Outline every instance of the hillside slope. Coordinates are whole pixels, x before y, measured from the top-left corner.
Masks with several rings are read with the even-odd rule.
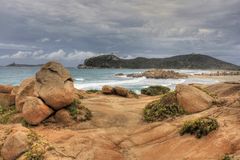
[[[138,57],[134,59],[122,59],[114,55],[103,55],[95,57],[90,58],[85,60],[84,65],[86,67],[108,68],[154,68],[175,69],[215,69],[234,70],[238,70],[240,67],[236,65],[222,61],[212,57],[206,55],[198,54],[189,54],[187,55],[183,55],[175,56],[167,58],[153,58],[147,59],[149,58]],[[82,65],[79,65],[79,68],[81,68]]]

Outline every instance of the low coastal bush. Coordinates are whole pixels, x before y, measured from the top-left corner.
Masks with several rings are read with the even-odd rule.
[[[224,157],[220,160],[234,160],[234,157],[229,155],[224,155]]]
[[[32,132],[32,129],[28,135],[28,142],[30,146],[28,151],[24,153],[23,159],[30,160],[41,160],[45,159],[44,155],[48,149],[49,148],[49,144],[45,141],[43,141],[39,135],[33,131]]]
[[[144,121],[148,122],[161,121],[167,118],[178,116],[179,116],[185,113],[183,109],[178,105],[175,92],[170,92],[166,94],[159,100],[154,101],[148,104],[147,105],[144,109],[143,114]]]
[[[67,109],[74,120],[81,121],[86,121],[91,119],[92,115],[91,111],[87,108],[80,104],[82,103],[78,100],[76,98],[68,108],[67,106]]]
[[[8,108],[0,106],[0,124],[5,124],[9,123],[9,121],[11,117],[12,116],[17,113],[15,106],[9,106]]]
[[[171,90],[167,87],[161,86],[150,86],[150,87],[142,89],[141,92],[141,94],[150,95],[148,96],[153,96],[165,94],[169,92]]]
[[[92,93],[96,93],[100,92],[100,90],[92,89],[85,91],[90,94]]]
[[[218,123],[216,119],[207,117],[202,117],[204,118],[199,118],[195,120],[185,122],[183,126],[180,131],[180,135],[189,134],[194,135],[198,138],[202,138],[200,137],[208,135],[211,131],[215,130],[219,127]]]

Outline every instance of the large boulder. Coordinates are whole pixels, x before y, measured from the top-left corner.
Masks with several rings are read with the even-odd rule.
[[[12,91],[14,87],[9,85],[0,85],[0,93],[11,93],[11,91]]]
[[[181,84],[180,84],[176,86],[177,98],[177,100],[180,106],[183,107],[186,112],[190,113],[194,113],[202,111],[211,107],[213,100],[213,98],[205,92],[192,86]]]
[[[102,88],[102,93],[105,94],[113,94],[114,92],[114,88],[113,87],[108,85],[104,85]]]
[[[15,132],[14,132],[7,137],[6,141],[5,141],[1,150],[1,156],[2,156],[4,160],[14,160],[16,159],[29,149],[30,145],[28,141],[28,132],[22,131],[24,130],[20,130]]]
[[[74,91],[73,81],[70,74],[67,69],[64,68],[60,63],[54,62],[49,62],[43,66],[42,67],[36,74],[36,91],[44,102],[48,105],[55,110],[58,110],[72,103],[72,102],[74,98],[75,89]]]
[[[53,113],[53,110],[43,103],[39,98],[33,97],[27,97],[23,106],[22,111],[23,118],[30,124],[32,125],[36,125],[43,121],[44,120],[48,117]]]
[[[129,90],[123,87],[117,86],[115,87],[114,88],[115,94],[123,97],[128,97],[130,93],[129,94]]]
[[[7,107],[15,104],[15,96],[10,94],[4,93],[0,93],[0,106],[5,107]]]
[[[23,106],[26,99],[26,97],[31,96],[35,96],[36,93],[34,93],[35,83],[35,78],[33,77],[29,77],[31,78],[28,78],[22,81],[17,91],[16,98],[16,107],[17,111],[22,111]]]

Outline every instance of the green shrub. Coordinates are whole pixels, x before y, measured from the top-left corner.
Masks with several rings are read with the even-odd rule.
[[[67,109],[74,120],[81,121],[83,121],[90,120],[92,116],[91,111],[87,108],[80,104],[82,103],[76,99],[75,99],[69,107],[67,107]]]
[[[183,126],[180,131],[180,135],[189,134],[194,135],[198,138],[200,138],[207,135],[212,131],[217,129],[218,127],[218,123],[216,119],[211,118],[207,117],[202,117],[204,118],[199,118],[195,120],[185,122]]]
[[[144,109],[143,114],[144,121],[151,122],[157,121],[161,121],[167,118],[178,116],[179,116],[185,113],[183,109],[178,105],[176,98],[176,93],[174,92],[170,92],[165,95],[159,100],[154,101],[148,104],[147,105]]]
[[[161,86],[150,86],[150,87],[142,89],[141,92],[141,94],[150,95],[148,96],[153,96],[165,94],[169,92],[171,90],[167,87]]]
[[[229,155],[223,155],[225,156],[221,159],[224,160],[234,160],[234,157]]]
[[[30,146],[30,147],[28,151],[24,153],[24,157],[26,157],[23,159],[30,160],[43,160],[44,158],[44,154],[46,153],[46,149],[49,145],[48,143],[42,140],[38,134],[31,130],[30,129],[30,133],[28,135],[28,142]]]
[[[12,116],[17,113],[15,106],[9,106],[8,108],[0,106],[0,124],[5,124],[9,123],[9,121],[11,117]]]
[[[100,92],[100,90],[92,89],[85,91],[90,94],[92,93],[96,93]]]

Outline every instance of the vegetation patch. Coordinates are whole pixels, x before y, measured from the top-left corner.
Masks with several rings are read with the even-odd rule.
[[[167,87],[163,86],[150,86],[150,87],[142,89],[141,92],[141,94],[150,95],[148,96],[153,96],[165,94],[169,92],[171,90]]]
[[[144,109],[143,114],[144,121],[148,122],[161,121],[168,118],[173,117],[179,116],[185,113],[185,111],[178,105],[176,96],[176,92],[170,92],[166,94],[159,100],[154,101],[148,104],[147,105]]]
[[[0,124],[8,124],[10,120],[10,119],[13,115],[17,113],[15,106],[4,107],[0,106]]]
[[[219,126],[217,120],[213,118],[205,117],[201,118],[199,118],[195,120],[185,122],[183,126],[180,131],[180,135],[189,134],[194,135],[198,138],[200,138],[207,135],[212,131],[216,130]]]
[[[90,94],[93,93],[97,93],[102,92],[100,90],[92,89],[85,91]]]
[[[234,160],[234,157],[226,154],[227,155],[223,155],[225,156],[220,160]]]
[[[91,111],[87,108],[80,104],[82,103],[78,100],[76,98],[68,108],[67,106],[67,109],[74,120],[81,121],[86,121],[91,119],[92,115]]]
[[[28,142],[30,146],[30,148],[24,155],[24,159],[29,160],[42,160],[44,159],[44,155],[50,146],[48,143],[48,142],[42,140],[39,135],[37,135],[34,131],[30,131],[30,133],[28,135]]]

